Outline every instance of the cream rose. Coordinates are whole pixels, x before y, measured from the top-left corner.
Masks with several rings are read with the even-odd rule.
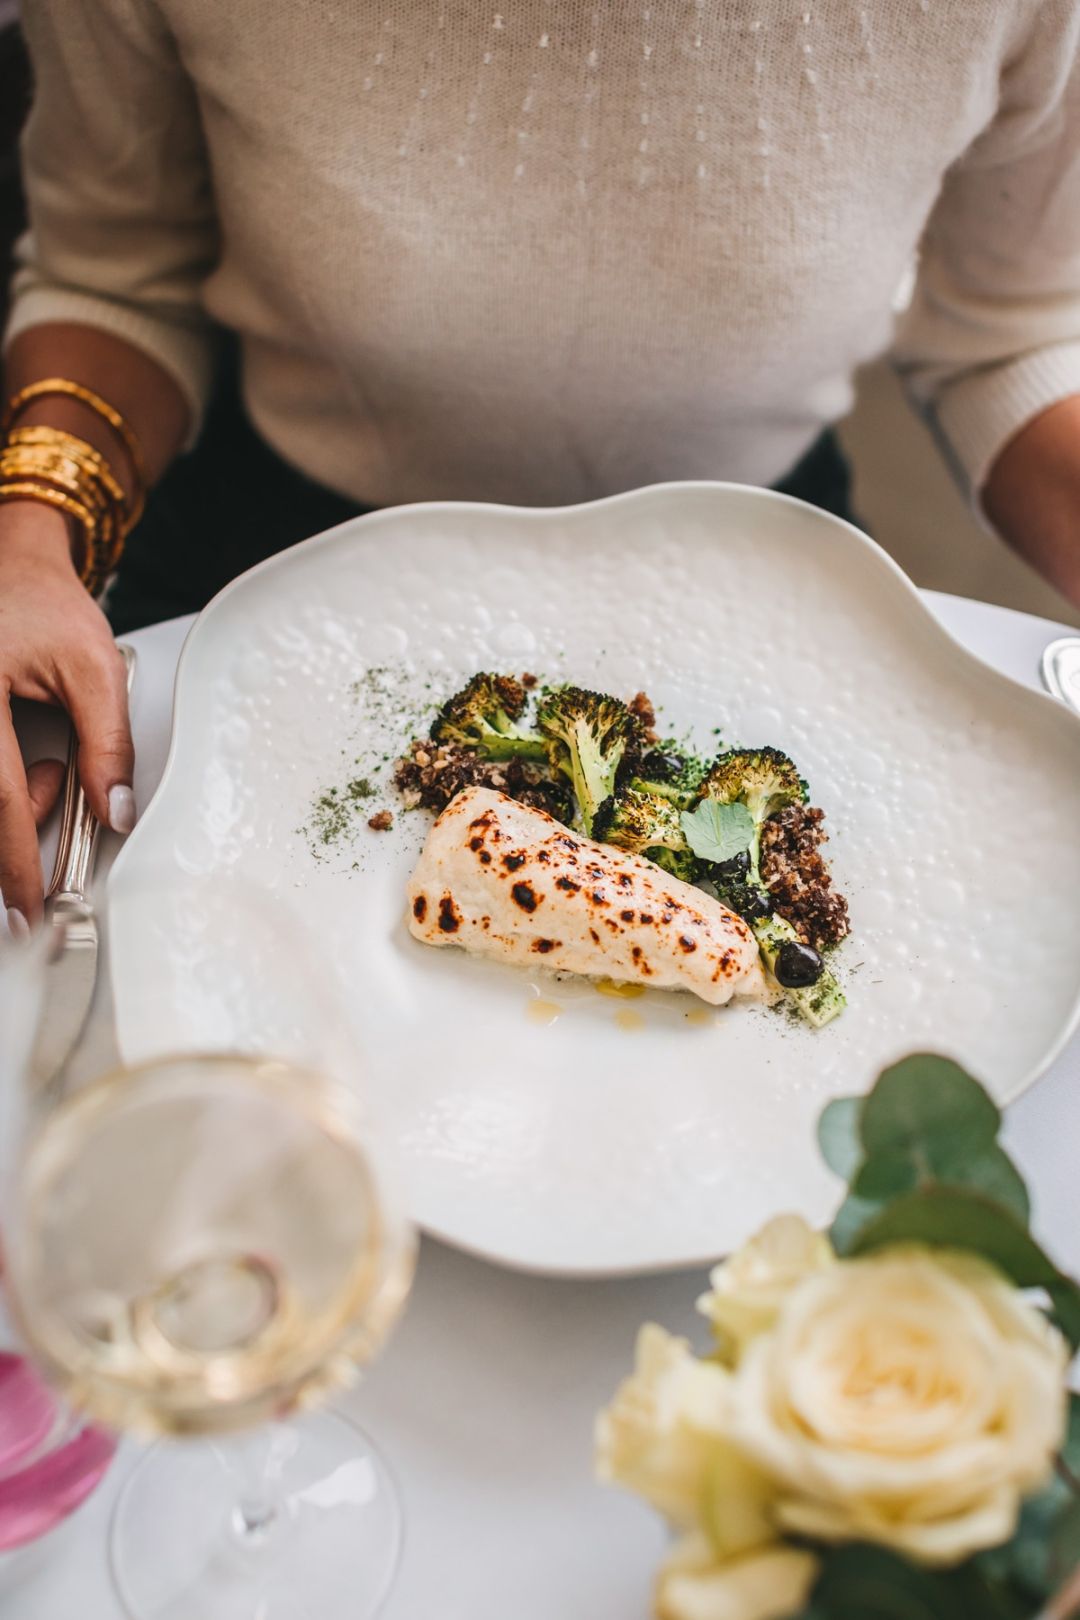
[[[1007,1539],[1015,1527],[1021,1497],[1043,1483],[1065,1428],[1065,1342],[998,1272],[974,1256],[908,1247],[837,1265],[805,1280],[789,1294],[773,1331],[750,1342],[733,1377],[732,1436],[774,1483],[778,1494],[772,1509],[783,1530],[830,1542],[859,1538],[884,1544],[920,1563],[946,1565]]]
[[[735,1363],[749,1341],[773,1325],[788,1294],[806,1277],[836,1265],[835,1255],[827,1238],[813,1229],[799,1215],[789,1214],[773,1218],[739,1251],[711,1271],[710,1290],[698,1300],[698,1308],[711,1320],[724,1358]]]
[[[803,1610],[818,1569],[818,1561],[807,1551],[777,1544],[735,1559],[720,1561],[708,1538],[700,1533],[687,1536],[678,1544],[662,1570],[657,1586],[656,1611],[659,1620],[781,1620]]]
[[[731,1419],[731,1375],[722,1367],[695,1359],[685,1339],[676,1338],[652,1323],[641,1328],[637,1342],[635,1372],[620,1386],[610,1407],[600,1414],[596,1428],[596,1462],[599,1478],[625,1486],[646,1498],[677,1526],[688,1529],[699,1522],[707,1482],[719,1448],[724,1446]]]

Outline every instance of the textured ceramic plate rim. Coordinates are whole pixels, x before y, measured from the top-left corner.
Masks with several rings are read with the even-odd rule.
[[[555,507],[522,507],[501,503],[433,501],[384,508],[357,516],[267,558],[228,583],[202,610],[186,637],[177,666],[172,703],[172,729],[167,759],[158,785],[139,819],[139,830],[168,794],[183,742],[187,667],[222,606],[254,577],[275,569],[303,552],[316,552],[348,532],[360,539],[388,524],[396,526],[416,515],[506,515],[542,528],[550,522],[672,497],[729,493],[805,510],[809,503],[776,491],[724,481],[704,480],[653,484],[591,502]],[[1080,726],[1080,718],[1056,699],[1004,673],[963,645],[936,617],[911,579],[879,544],[852,523],[811,506],[812,513],[846,535],[848,544],[865,552],[898,599],[915,609],[920,629],[943,647],[958,666],[975,670],[985,685],[1023,695],[1020,701],[1054,708],[1065,727]],[[669,1260],[610,1262],[598,1267],[546,1263],[512,1257],[453,1234],[427,1218],[422,1225],[429,1236],[489,1263],[526,1274],[583,1279],[651,1274],[700,1267],[715,1260],[715,1250]],[[1038,1059],[1011,1084],[996,1088],[999,1106],[1006,1107],[1031,1088],[1046,1072],[1080,1026],[1080,978],[1067,1016]],[[112,872],[122,872],[128,863],[128,850],[140,842],[137,836],[120,853]]]

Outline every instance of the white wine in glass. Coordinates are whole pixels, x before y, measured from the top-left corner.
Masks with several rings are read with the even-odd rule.
[[[107,1075],[57,1109],[29,1148],[24,1165],[21,1221],[12,1266],[19,1317],[36,1357],[80,1409],[113,1426],[167,1434],[212,1433],[250,1426],[342,1382],[376,1350],[408,1286],[408,1250],[399,1258],[399,1278],[385,1276],[385,1235],[377,1190],[343,1098],[317,1074],[268,1059],[209,1054],[165,1060]]]
[[[400,1538],[400,1512],[389,1472],[364,1434],[331,1412],[296,1417],[376,1354],[406,1299],[414,1260],[413,1235],[391,1200],[355,1088],[339,1074],[350,1044],[327,1006],[327,986],[310,951],[269,903],[230,883],[209,892],[190,879],[163,901],[160,887],[117,909],[127,940],[109,963],[125,962],[131,1003],[132,927],[142,916],[140,966],[156,1016],[131,1026],[139,1058],[68,1090],[27,1132],[9,1227],[8,1261],[15,1312],[33,1354],[75,1407],[113,1427],[174,1437],[146,1454],[120,1496],[113,1530],[112,1569],[132,1620],[359,1620],[376,1613],[392,1577]],[[198,1050],[207,1029],[229,1040],[225,1050]],[[228,984],[233,1021],[222,1029],[221,984]],[[147,1051],[151,1024],[172,1051]]]

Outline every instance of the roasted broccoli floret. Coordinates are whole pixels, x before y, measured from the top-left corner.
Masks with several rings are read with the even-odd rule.
[[[791,759],[776,748],[766,747],[754,750],[731,750],[719,756],[701,782],[700,796],[714,799],[721,803],[742,802],[750,812],[759,831],[766,818],[788,804],[807,801],[808,788]]]
[[[742,803],[753,819],[753,833],[746,852],[709,871],[722,900],[745,919],[753,929],[764,963],[804,1018],[816,1027],[825,1024],[843,1010],[846,1001],[838,982],[815,951],[803,944],[791,923],[774,912],[772,897],[760,876],[760,840],[763,821],[788,804],[806,802],[808,789],[792,761],[781,751],[768,747],[756,750],[732,750],[720,756],[702,782],[702,796],[725,804]]]
[[[570,686],[548,692],[538,710],[537,726],[549,743],[549,756],[553,765],[570,779],[578,804],[581,820],[586,832],[591,834],[597,810],[615,791],[616,779],[625,754],[639,745],[640,725],[624,703],[613,697]]]
[[[643,852],[646,857],[663,870],[684,882],[693,883],[698,875],[698,863],[692,852],[675,850],[664,846],[651,846]]]
[[[646,789],[635,782],[603,802],[594,819],[594,836],[637,855],[652,845],[662,845],[677,849],[688,849],[688,845],[677,808],[671,801]]]
[[[753,822],[753,834],[748,848],[749,868],[745,878],[751,885],[760,886],[760,846],[762,826],[767,817],[788,804],[805,801],[808,796],[807,785],[788,756],[775,748],[766,747],[755,750],[731,750],[719,755],[701,783],[700,799],[713,799],[722,804],[741,803],[749,813]]]
[[[696,874],[698,863],[686,839],[677,806],[668,798],[632,784],[603,802],[595,814],[592,832],[593,836],[633,854],[644,856],[683,881],[692,882]]]
[[[646,753],[639,761],[631,761],[632,774],[629,785],[640,791],[667,799],[680,810],[691,808],[700,796],[702,780],[706,772],[706,766],[701,760],[677,749],[674,744],[662,744]]]
[[[479,673],[443,705],[431,726],[430,735],[433,741],[470,748],[491,761],[518,758],[546,760],[548,748],[544,739],[517,724],[524,711],[527,699],[524,687],[512,677]]]
[[[664,799],[677,810],[689,809],[696,802],[697,794],[691,789],[680,787],[675,783],[646,778],[636,775],[630,778],[629,787],[647,795]]]

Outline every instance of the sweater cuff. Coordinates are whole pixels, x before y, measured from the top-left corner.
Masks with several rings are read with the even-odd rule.
[[[130,304],[63,287],[37,286],[17,289],[16,296],[3,341],[5,349],[17,334],[36,325],[65,321],[91,326],[124,339],[156,361],[177,383],[190,409],[190,426],[183,449],[188,450],[197,438],[212,384],[214,365],[214,344],[212,328],[203,324],[182,325]]]
[[[938,427],[952,451],[976,504],[995,459],[1013,437],[1042,411],[1067,397],[1080,394],[1080,339],[1034,350],[1010,362],[969,373],[948,385],[938,397],[935,409]]]

